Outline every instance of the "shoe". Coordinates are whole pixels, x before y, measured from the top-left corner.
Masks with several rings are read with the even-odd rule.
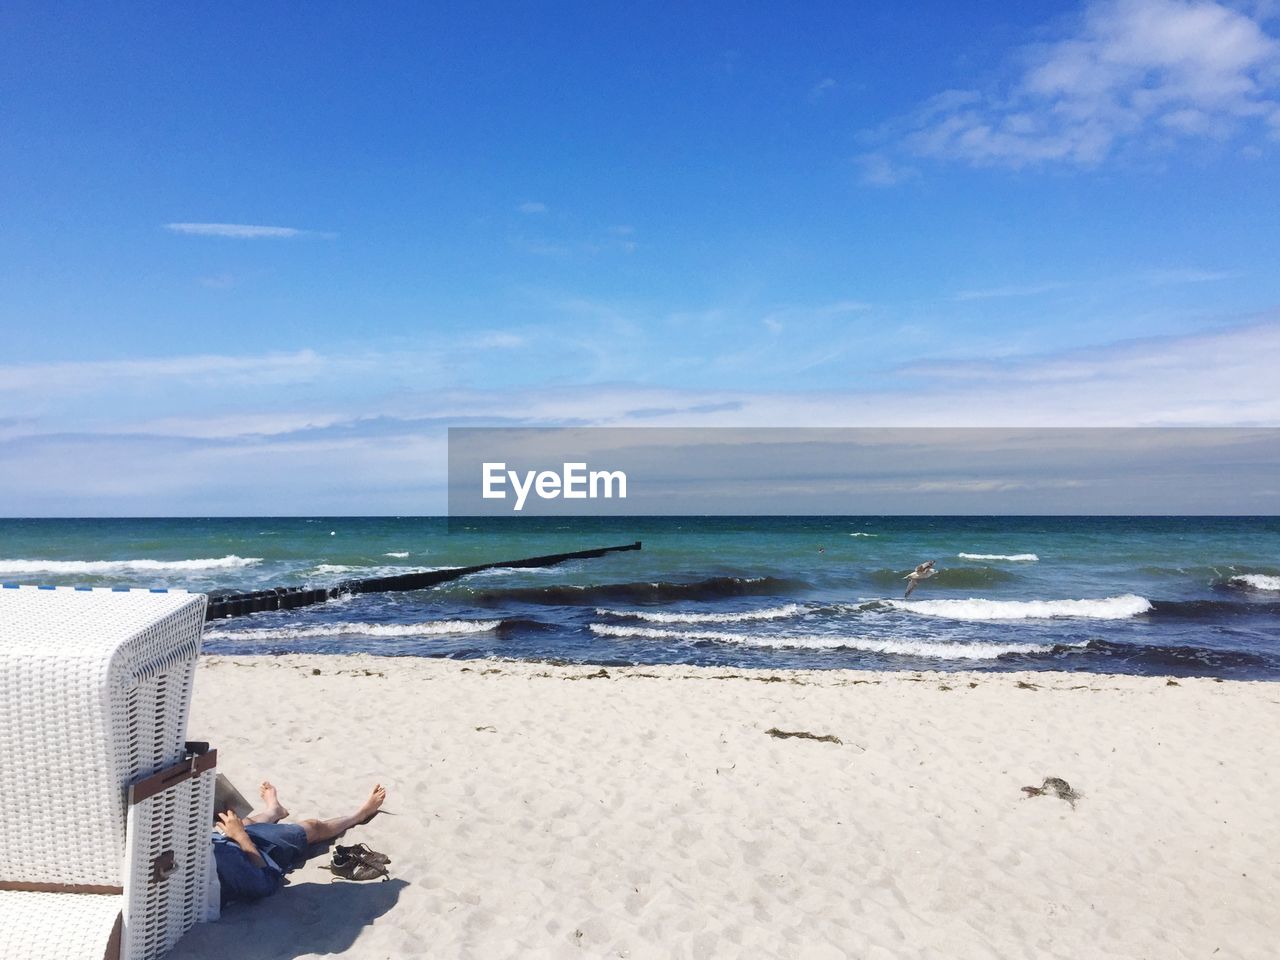
[[[384,863],[373,862],[353,847],[339,847],[334,850],[331,863],[323,867],[331,872],[337,878],[355,881],[366,881],[378,879],[389,880],[389,872]]]
[[[360,857],[373,864],[385,865],[391,863],[391,858],[384,854],[373,850],[363,843],[350,846],[343,846],[339,845],[335,847],[335,853],[340,853],[346,856]]]

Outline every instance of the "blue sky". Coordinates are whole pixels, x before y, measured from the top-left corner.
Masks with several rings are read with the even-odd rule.
[[[11,514],[440,512],[444,427],[469,422],[775,426],[1280,424],[1279,246],[1280,22],[1270,4],[1130,0],[1087,4],[963,5],[736,4],[66,5],[7,4],[0,14],[0,326],[0,495]]]

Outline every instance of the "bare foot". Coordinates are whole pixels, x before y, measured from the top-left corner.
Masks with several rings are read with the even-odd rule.
[[[358,823],[366,823],[376,815],[386,798],[386,789],[380,784],[376,784],[369,797],[356,813]]]
[[[260,795],[266,806],[265,814],[270,822],[277,822],[290,814],[279,801],[277,790],[269,781],[263,781],[260,786]]]

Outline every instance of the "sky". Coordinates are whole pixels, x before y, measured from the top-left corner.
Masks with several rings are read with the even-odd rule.
[[[0,25],[0,512],[10,515],[423,514],[444,511],[445,431],[451,425],[753,426],[1280,426],[1280,174],[1280,9],[1271,3],[1110,0],[1090,3],[531,4],[4,4]]]

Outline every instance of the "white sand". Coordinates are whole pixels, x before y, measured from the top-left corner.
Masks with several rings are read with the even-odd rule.
[[[198,675],[191,733],[218,746],[221,769],[248,794],[263,776],[272,778],[295,815],[346,813],[377,779],[389,786],[388,813],[348,835],[393,855],[395,883],[331,884],[315,859],[292,875],[292,885],[265,903],[228,908],[221,923],[195,928],[172,954],[173,958],[348,957],[535,958],[541,957],[1068,958],[1275,958],[1280,946],[1280,685],[1065,674],[895,674],[630,668],[591,678],[594,668],[361,657],[206,658]],[[1019,787],[1062,776],[1086,796],[1074,809],[1055,797],[1024,798]],[[842,744],[768,737],[770,727],[840,737]]]

